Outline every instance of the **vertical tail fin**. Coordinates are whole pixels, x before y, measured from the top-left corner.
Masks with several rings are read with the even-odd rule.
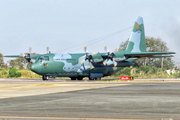
[[[125,51],[130,52],[146,52],[146,45],[145,36],[144,27],[143,18],[141,17],[137,17],[137,18],[134,25],[129,41],[127,47]]]

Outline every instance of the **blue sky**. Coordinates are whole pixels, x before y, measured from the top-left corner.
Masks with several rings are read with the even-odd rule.
[[[170,50],[178,53],[179,49],[180,30],[180,8],[179,10],[180,0],[108,0],[0,0],[0,35],[1,47],[0,52],[4,55],[15,54],[19,54],[22,52],[27,52],[30,46],[32,48],[32,52],[41,53],[45,53],[47,45],[49,46],[51,51],[76,52],[84,52],[83,48],[87,45],[89,52],[104,52],[104,46],[107,46],[110,51],[114,51],[115,47],[119,47],[120,43],[127,40],[129,38],[132,28],[128,29],[112,37],[103,40],[94,44],[89,45],[87,44],[83,44],[77,47],[71,47],[78,44],[87,42],[95,39],[133,26],[135,20],[137,16],[143,17],[145,26],[145,36],[158,37],[165,41]],[[175,57],[176,62],[180,61],[177,53]]]

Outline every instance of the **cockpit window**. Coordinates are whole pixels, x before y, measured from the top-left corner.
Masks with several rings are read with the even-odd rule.
[[[44,56],[44,60],[47,61],[49,61],[49,56]]]
[[[38,57],[37,60],[41,61],[39,62],[45,61],[49,61],[49,56],[46,56],[42,57]]]
[[[44,59],[43,57],[39,57],[38,59],[41,63]]]

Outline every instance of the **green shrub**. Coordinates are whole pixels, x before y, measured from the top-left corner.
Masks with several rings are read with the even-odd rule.
[[[131,68],[127,67],[122,69],[121,70],[114,74],[114,76],[118,77],[121,76],[130,76],[131,75],[130,70],[131,72]]]
[[[9,77],[21,77],[21,73],[16,71],[18,70],[14,67],[13,68],[9,70]]]
[[[147,73],[151,70],[151,67],[149,66],[141,66],[139,69],[144,72]]]
[[[1,68],[0,67],[0,72],[2,75],[6,75],[7,73],[5,69]]]
[[[21,72],[16,72],[16,77],[21,77]]]
[[[156,74],[158,70],[159,69],[154,66],[152,66],[150,71],[152,71],[149,73],[154,74]]]

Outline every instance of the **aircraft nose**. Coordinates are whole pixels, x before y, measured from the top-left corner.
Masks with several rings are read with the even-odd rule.
[[[30,67],[30,70],[37,73],[38,71],[38,66],[34,64],[33,63]]]

